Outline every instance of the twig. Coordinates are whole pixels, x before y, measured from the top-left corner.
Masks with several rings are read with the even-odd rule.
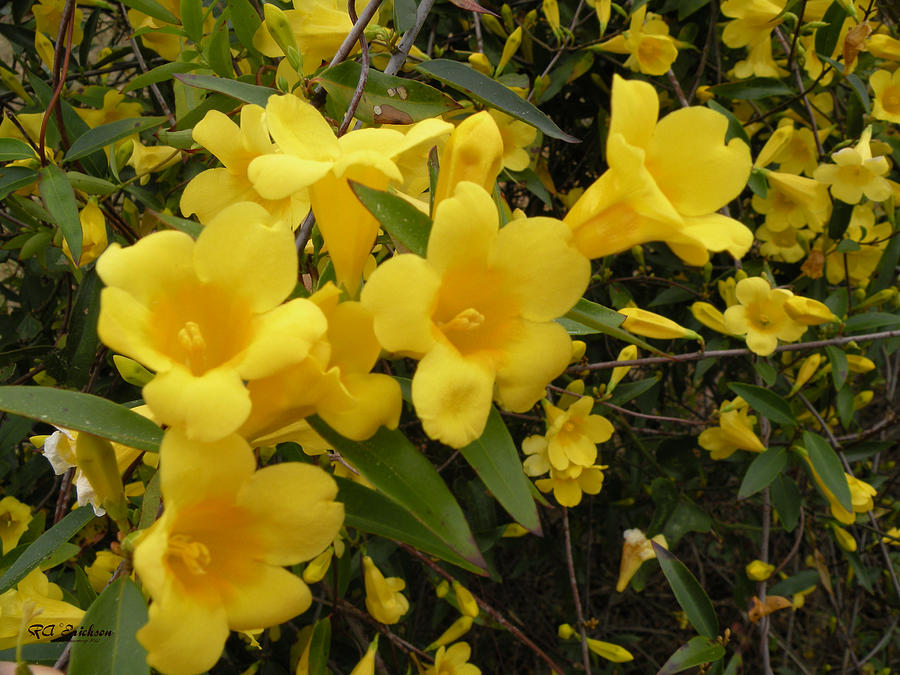
[[[362,59],[360,75],[354,93],[339,129],[337,135],[341,136],[346,133],[354,116],[363,95],[364,90],[368,77],[370,62],[370,57],[368,44],[363,30],[359,33],[358,40],[361,49]],[[358,21],[355,8],[355,0],[348,0],[348,13],[355,26]]]
[[[305,218],[297,232],[295,239],[296,249],[299,253],[303,251],[311,235],[312,229],[316,221],[315,216],[311,209],[307,214]]]
[[[161,93],[156,83],[150,83],[149,86],[153,95],[169,122],[171,126],[175,126],[176,121],[174,116]],[[131,34],[128,39],[135,57],[143,74],[148,72],[148,67],[141,53],[136,39]],[[119,6],[123,15],[127,17],[127,9],[120,1]]]
[[[39,153],[42,166],[48,166],[48,161],[45,150],[46,132],[51,113],[55,110],[59,127],[60,135],[66,146],[68,146],[68,141],[62,116],[62,111],[60,103],[60,96],[65,83],[71,54],[74,23],[75,0],[66,0],[61,19],[54,53],[53,76],[54,89],[42,119],[39,137]]]
[[[434,3],[434,0],[421,0],[418,6],[414,25],[405,32],[398,45],[398,51],[392,55],[387,66],[383,72],[388,75],[394,75],[399,71],[406,59],[414,43],[416,38],[424,25],[426,19]]]
[[[360,14],[358,18],[354,23],[352,28],[340,46],[329,64],[329,68],[344,61],[353,49],[354,44],[358,42],[368,24],[384,0],[371,0]]]
[[[564,533],[566,558],[570,585],[573,601],[575,607],[578,626],[581,639],[581,648],[584,667],[587,675],[591,675],[590,658],[587,642],[587,638],[582,608],[575,573],[572,552],[571,538],[568,517],[568,508],[563,506],[563,517],[562,521]]]
[[[630,416],[659,421],[664,422],[668,422],[684,424],[694,426],[706,426],[705,422],[658,415],[645,414],[629,410],[605,401],[600,400],[596,403],[610,408],[616,411]]]
[[[668,78],[673,86],[676,96],[683,107],[689,107],[689,102],[682,89],[679,82],[672,69],[670,68],[667,72]]]

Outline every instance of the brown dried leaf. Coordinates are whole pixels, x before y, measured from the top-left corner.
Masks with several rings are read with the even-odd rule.
[[[749,612],[749,617],[751,622],[756,623],[762,618],[769,615],[778,610],[792,607],[792,602],[783,596],[768,596],[764,602],[760,601],[756,595],[752,599],[753,605]]]
[[[474,0],[448,0],[454,5],[462,9],[479,13],[490,14],[496,17],[498,15],[492,11],[483,7]]]

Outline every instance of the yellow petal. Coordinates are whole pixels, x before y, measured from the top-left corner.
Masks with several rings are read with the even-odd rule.
[[[266,123],[273,138],[282,152],[302,158],[325,162],[330,162],[336,159],[340,153],[338,142],[329,124],[314,106],[294,95],[270,96],[266,106]]]
[[[503,408],[516,412],[526,412],[544,395],[545,386],[562,373],[568,364],[568,356],[570,348],[570,338],[561,325],[554,322],[537,323],[520,319],[515,322],[515,339],[503,346],[502,355],[496,367],[496,398]]]
[[[483,188],[472,182],[464,181],[457,184],[452,197],[444,200],[436,208],[434,222],[429,238],[427,258],[430,266],[439,274],[449,269],[468,265],[470,261],[486,261],[497,238],[499,224],[497,210],[492,198]]]
[[[193,263],[194,240],[188,235],[179,231],[171,230],[152,234],[141,239],[133,245],[124,249],[114,242],[97,261],[97,272],[106,285],[125,290],[143,305],[147,306],[166,289],[178,287],[195,278]],[[160,266],[160,260],[165,260],[166,265]]]
[[[101,290],[101,311],[99,316],[97,330],[101,341],[112,349],[137,361],[156,371],[168,369],[172,364],[172,360],[158,350],[156,346],[150,338],[152,317],[149,310],[132,296],[120,288],[111,287]]]
[[[244,379],[258,379],[274,374],[284,367],[297,363],[306,358],[314,343],[325,335],[327,328],[327,322],[321,311],[308,299],[296,298],[254,318],[253,325],[253,338],[236,367]]]
[[[659,101],[655,90],[651,84],[640,80],[626,80],[614,74],[612,92],[610,126],[609,135],[621,134],[627,143],[636,147],[645,148],[649,146],[658,117]]]
[[[254,158],[248,166],[247,175],[257,193],[265,199],[276,200],[285,198],[307,188],[327,174],[332,169],[332,162],[307,159],[287,154],[266,154]]]
[[[452,133],[440,157],[440,171],[434,197],[435,207],[454,193],[456,185],[462,181],[474,182],[490,193],[502,167],[503,149],[503,140],[496,123],[487,111],[483,111],[465,119]]]
[[[232,584],[223,595],[223,602],[229,628],[233,630],[252,630],[260,627],[276,626],[289,620],[305,611],[310,607],[312,600],[311,592],[305,583],[297,576],[283,568],[264,564],[253,565],[253,574],[239,583]],[[282,538],[288,538],[283,531]]]
[[[347,391],[353,400],[353,407],[349,409],[331,410],[320,408],[318,412],[326,422],[342,435],[353,440],[364,440],[372,436],[381,425],[393,429],[398,425],[402,402],[399,385],[395,379],[386,375],[374,373],[344,376],[343,382]]]

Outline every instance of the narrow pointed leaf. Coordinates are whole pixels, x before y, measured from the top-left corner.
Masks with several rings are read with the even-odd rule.
[[[725,646],[707,637],[697,636],[690,640],[672,655],[658,672],[657,675],[671,675],[685,670],[689,668],[720,660],[725,656]]]
[[[159,125],[166,121],[166,117],[142,117],[117,120],[89,130],[77,138],[66,155],[66,161],[76,160],[91,154],[122,139],[145,130]]]
[[[791,410],[790,404],[782,397],[760,386],[732,382],[727,384],[731,390],[745,400],[752,409],[766,417],[774,424],[783,425],[791,427],[795,426],[796,422]]]
[[[666,357],[665,353],[620,327],[625,319],[624,315],[602,305],[581,298],[571,310],[564,317],[556,320],[572,335],[587,335],[601,333],[628,343],[634,344],[655,354]]]
[[[542,534],[536,506],[529,488],[530,482],[524,473],[518,451],[508,430],[496,408],[492,407],[484,432],[476,441],[461,449],[461,454],[476,472],[484,484],[510,516],[527,529],[538,535]]]
[[[27,386],[1,386],[0,391],[0,409],[68,429],[87,432],[130,447],[151,452],[157,452],[163,436],[162,430],[151,421],[123,406],[96,396],[78,392],[47,387]]]
[[[165,23],[174,24],[179,24],[179,19],[168,10],[154,0],[123,0],[123,4],[130,8],[144,13]]]
[[[125,93],[146,87],[153,84],[171,79],[176,74],[189,72],[205,67],[203,64],[197,63],[171,62],[163,64],[152,69],[132,79],[122,90]]]
[[[380,491],[403,507],[426,527],[440,537],[447,545],[476,566],[485,569],[486,564],[459,505],[440,475],[424,455],[398,430],[392,431],[382,428],[371,438],[363,442],[352,441],[341,436],[315,415],[306,419],[311,427],[344,456]]]
[[[145,599],[135,583],[127,578],[120,578],[108,586],[94,602],[85,614],[79,627],[73,635],[68,674],[73,675],[142,675],[150,672],[146,657],[146,651],[136,638],[136,633],[147,621],[148,613]],[[81,632],[96,634],[95,638],[83,637]]]
[[[661,568],[669,583],[677,600],[691,623],[701,636],[714,638],[718,635],[719,627],[718,620],[713,605],[703,589],[692,573],[670,552],[655,542],[651,542]]]
[[[826,487],[835,497],[844,509],[852,513],[852,499],[850,490],[841,461],[837,454],[825,439],[814,433],[806,431],[803,434],[803,446],[807,451],[813,467]]]
[[[780,475],[787,463],[788,457],[784,446],[773,447],[758,455],[749,466],[739,489],[738,499],[745,499],[767,487]]]
[[[32,570],[48,560],[61,545],[67,542],[94,517],[93,509],[89,506],[79,508],[65,516],[61,521],[46,531],[31,544],[25,551],[6,571],[0,578],[0,595],[12,588]]]
[[[235,99],[265,107],[268,97],[279,92],[273,89],[240,81],[207,75],[189,74],[174,74],[175,78],[188,85],[194,87],[222,93]]]
[[[0,138],[0,162],[4,162],[25,159],[31,159],[36,157],[35,153],[32,147],[23,141],[15,138]]]
[[[502,84],[462,63],[444,59],[434,59],[416,65],[417,70],[463,92],[477,101],[498,109],[538,129],[548,136],[571,143],[578,143],[580,140],[564,132],[546,115],[537,108]]]
[[[38,179],[40,173],[26,167],[18,166],[4,166],[0,168],[0,199],[5,198],[9,193],[32,184]]]
[[[72,187],[65,173],[58,167],[54,165],[49,165],[41,168],[38,187],[47,209],[60,229],[68,244],[71,253],[74,260],[79,260],[81,256],[82,242],[82,230],[77,205]]]
[[[430,218],[400,197],[350,181],[351,187],[361,202],[379,222],[383,229],[392,235],[411,252],[425,258],[432,222]]]

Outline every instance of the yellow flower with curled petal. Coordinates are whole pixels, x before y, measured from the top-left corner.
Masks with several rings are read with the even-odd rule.
[[[637,244],[662,240],[689,265],[703,265],[709,260],[708,251],[728,251],[737,258],[743,256],[752,245],[753,235],[745,225],[716,212],[742,191],[750,174],[751,162],[748,146],[736,138],[724,143],[728,123],[725,117],[707,108],[691,107],[675,111],[658,121],[659,99],[651,84],[639,81],[627,81],[614,75],[612,91],[612,111],[607,146],[608,170],[583,193],[564,219],[573,232],[575,245],[588,257],[596,258],[628,250]]]
[[[409,608],[409,601],[401,592],[406,586],[405,581],[397,577],[385,578],[372,559],[368,556],[363,557],[364,578],[366,597],[365,603],[367,610],[371,616],[381,623],[389,625],[397,623]]]
[[[586,467],[571,463],[566,469],[559,471],[550,466],[550,473],[548,478],[538,480],[534,483],[540,491],[546,493],[552,491],[555,498],[561,506],[570,507],[578,506],[582,499],[582,493],[597,494],[601,491],[604,480],[603,470],[609,467],[605,465],[597,465]]]
[[[361,282],[365,264],[377,236],[379,225],[375,217],[364,207],[350,187],[348,179],[378,190],[386,190],[392,181],[400,183],[404,178],[394,159],[416,147],[429,147],[451,131],[453,125],[436,119],[427,119],[417,123],[404,134],[396,129],[372,128],[353,130],[338,138],[324,117],[309,103],[291,95],[269,97],[265,117],[269,131],[281,154],[262,154],[250,160],[248,176],[256,191],[263,199],[276,200],[284,199],[299,191],[307,190],[314,215],[334,266],[338,281],[354,296]]]
[[[772,260],[794,263],[800,260],[807,254],[808,240],[816,235],[807,229],[798,230],[792,227],[779,231],[774,231],[762,224],[755,232],[755,236],[760,243],[759,251],[761,255]]]
[[[597,444],[605,442],[611,438],[614,428],[607,419],[599,415],[590,414],[594,404],[593,397],[585,396],[572,403],[565,411],[547,402],[544,407],[549,429],[546,434],[548,459],[553,467],[558,470],[565,470],[571,463],[590,468],[597,458]]]
[[[806,330],[806,326],[792,319],[785,311],[784,305],[793,295],[789,290],[777,288],[773,290],[768,281],[761,277],[751,277],[739,281],[735,289],[736,296],[740,304],[729,307],[724,313],[726,328],[734,335],[744,335],[749,349],[760,356],[767,356],[774,352],[779,340],[790,342],[798,340]]]
[[[454,195],[438,204],[425,259],[409,253],[387,260],[372,273],[361,295],[362,304],[373,312],[376,337],[386,350],[421,359],[412,381],[412,401],[427,435],[453,447],[463,447],[478,438],[484,429],[494,398],[505,409],[524,412],[542,398],[546,384],[566,369],[571,353],[571,341],[563,327],[552,320],[568,311],[586,287],[589,276],[589,262],[570,245],[570,233],[560,221],[544,217],[516,219],[500,229],[497,208],[489,193],[475,183],[459,182]]]
[[[765,199],[757,195],[752,196],[751,205],[756,212],[765,215],[765,226],[770,232],[777,233],[790,228],[800,230],[807,226],[815,232],[820,233],[831,215],[832,205],[828,193],[827,186],[815,180],[797,175],[763,169],[769,188]]]
[[[771,31],[783,22],[786,0],[726,0],[720,5],[723,15],[732,19],[725,26],[722,37],[723,41],[728,47],[735,48],[747,47],[750,51],[747,60],[739,62],[735,68],[735,77],[744,78],[754,75],[760,77],[779,77],[785,72],[776,65],[772,56],[771,39]]]
[[[876,218],[872,202],[868,202],[854,207],[848,227],[843,236],[844,240],[855,242],[859,245],[858,250],[838,252],[831,246],[825,256],[825,272],[828,283],[840,284],[847,276],[852,285],[865,286],[876,269],[893,231],[891,224],[886,220],[876,223]]]
[[[616,592],[623,592],[644,561],[657,558],[652,543],[654,542],[668,550],[668,544],[663,534],[657,534],[649,540],[641,530],[633,528],[623,531],[623,545],[618,578],[616,586]]]
[[[31,509],[28,505],[21,502],[12,496],[6,496],[0,502],[0,546],[0,552],[5,555],[15,548],[19,540],[28,528],[28,524],[32,521]]]
[[[93,128],[119,120],[124,119],[140,117],[142,110],[141,104],[136,101],[127,101],[125,95],[115,90],[111,89],[105,92],[101,109],[81,108],[75,108],[75,112],[89,127]]]
[[[141,185],[145,185],[149,180],[150,174],[162,171],[179,162],[181,154],[179,149],[166,145],[150,146],[145,146],[139,139],[135,139],[132,144],[131,154],[126,165],[133,167]]]
[[[76,266],[81,267],[97,259],[107,247],[108,241],[105,216],[99,207],[95,199],[90,199],[87,203],[78,213],[82,231],[82,251],[80,259],[77,263],[73,261],[67,240],[63,240],[63,252]]]
[[[647,12],[647,5],[643,5],[632,13],[628,30],[596,46],[597,50],[630,55],[625,64],[630,70],[650,75],[665,75],[679,55],[675,40],[669,35],[669,28],[659,15]]]
[[[472,652],[467,642],[460,642],[447,647],[441,646],[436,653],[434,664],[424,669],[424,675],[481,675],[481,670],[468,662]]]
[[[749,407],[742,398],[738,397],[731,401],[725,401],[721,404],[719,414],[719,426],[710,428],[703,431],[698,438],[699,445],[710,452],[713,460],[725,459],[733,454],[737,450],[744,450],[752,452],[763,452],[766,448],[753,431],[756,418],[749,414]]]
[[[281,305],[295,287],[298,263],[292,233],[285,223],[269,226],[270,215],[258,204],[244,202],[226,208],[205,227],[196,241],[182,231],[155,232],[124,249],[113,243],[97,262],[97,272],[107,287],[102,291],[98,334],[108,347],[141,363],[158,374],[143,389],[144,399],[160,423],[183,427],[190,438],[211,441],[236,431],[250,414],[251,399],[243,381],[267,377],[306,358],[313,345],[324,335],[328,325],[320,309],[309,300],[298,298]]]
[[[21,644],[30,644],[40,642],[48,642],[72,632],[78,625],[84,615],[84,611],[63,600],[63,591],[57,584],[50,582],[40,568],[35,568],[20,581],[15,588],[0,594],[0,650],[15,648],[21,639]]]
[[[258,156],[276,152],[277,148],[270,138],[265,116],[265,109],[257,105],[247,104],[242,107],[239,126],[223,113],[212,110],[193,129],[193,139],[221,161],[224,166],[200,172],[188,183],[181,196],[180,209],[185,216],[195,214],[201,223],[206,223],[224,208],[239,201],[253,201],[264,207],[275,220],[283,220],[296,229],[309,211],[309,197],[306,189],[299,189],[277,199],[267,199],[256,191],[248,176],[248,168],[251,161]]]
[[[162,672],[199,673],[211,668],[218,660],[230,630],[245,631],[278,625],[305,611],[311,605],[311,592],[301,578],[282,568],[314,558],[331,543],[344,521],[343,505],[333,500],[338,490],[334,480],[318,467],[298,462],[286,462],[256,471],[253,452],[244,440],[233,434],[213,443],[192,442],[178,429],[167,430],[160,449],[160,485],[166,507],[161,518],[141,534],[134,551],[134,566],[152,600],[148,623],[137,632],[138,639],[147,650],[148,664]]]
[[[815,179],[829,186],[832,196],[850,204],[858,204],[864,196],[872,201],[878,202],[886,200],[891,196],[892,192],[889,182],[884,176],[890,170],[890,165],[886,157],[882,156],[873,157],[870,146],[872,127],[868,126],[863,132],[856,146],[843,148],[832,154],[833,164],[820,165],[812,174]]]
[[[834,495],[826,486],[808,458],[804,457],[817,485],[829,503],[832,515],[840,522],[846,525],[853,524],[856,520],[856,514],[871,511],[874,507],[873,497],[877,494],[877,490],[869,484],[847,473],[844,473],[851,495],[852,512],[844,508]]]
[[[776,133],[784,131],[784,135],[775,151],[765,158],[766,163],[770,162],[778,164],[780,172],[791,174],[803,174],[811,177],[818,165],[818,154],[814,137],[812,131],[806,127],[795,127],[793,120],[784,117],[780,122]],[[760,153],[760,158],[764,157],[765,147]],[[759,162],[759,166],[765,167],[765,164]]]

